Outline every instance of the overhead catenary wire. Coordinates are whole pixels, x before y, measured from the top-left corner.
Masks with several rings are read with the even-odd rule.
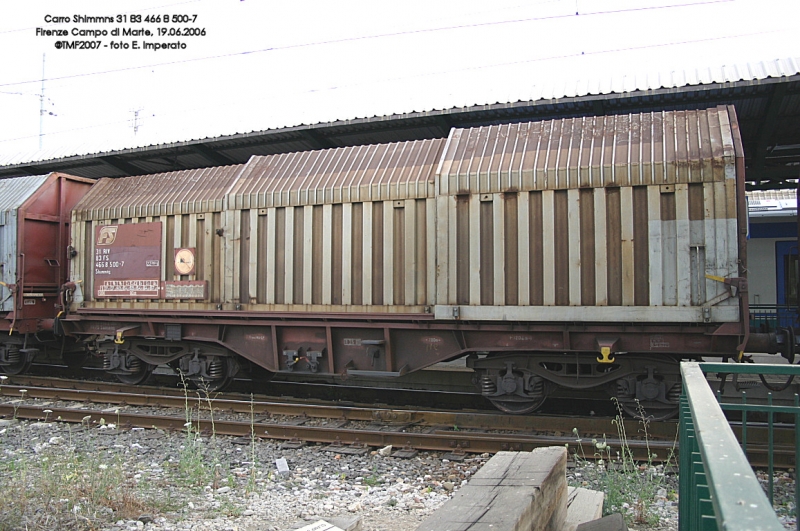
[[[298,93],[314,93],[337,90],[364,85],[373,85],[410,79],[436,76],[523,64],[614,53],[621,53],[633,51],[694,44],[705,42],[743,38],[788,31],[793,28],[783,28],[756,32],[715,37],[709,37],[669,42],[592,51],[586,51],[520,60],[486,64],[407,75],[391,77],[328,87],[307,89]],[[118,120],[52,132],[51,135],[80,131],[124,123],[129,123],[125,120]],[[195,106],[181,109],[174,109],[170,112],[162,113],[160,117],[203,109],[204,107]],[[37,135],[27,135],[14,138],[2,139],[0,143],[35,138]],[[239,104],[238,102],[233,101],[216,106],[221,107]],[[265,98],[254,98],[251,102],[260,100]]]

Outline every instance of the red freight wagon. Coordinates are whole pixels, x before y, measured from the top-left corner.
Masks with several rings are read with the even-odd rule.
[[[53,335],[55,319],[67,307],[61,287],[67,282],[69,260],[73,251],[70,247],[70,214],[73,207],[93,185],[93,180],[57,173],[46,175],[15,178],[0,180],[0,327],[0,366],[7,374],[26,371],[35,355],[48,349],[68,357],[74,346],[71,340]]]

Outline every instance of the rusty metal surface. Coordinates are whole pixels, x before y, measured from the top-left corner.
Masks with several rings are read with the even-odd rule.
[[[432,140],[342,148],[254,158],[246,165],[160,175],[162,179],[197,176],[198,182],[185,190],[177,186],[165,200],[151,192],[152,176],[124,179],[128,187],[141,184],[127,199],[110,198],[112,183],[102,182],[80,208],[75,220],[139,214],[130,221],[162,221],[162,281],[209,282],[205,300],[155,297],[151,304],[132,296],[86,302],[87,307],[193,310],[239,309],[260,312],[371,313],[432,313],[439,319],[535,321],[721,323],[741,321],[736,298],[726,297],[727,287],[704,276],[738,276],[737,208],[735,112],[722,106],[714,109],[572,119],[454,130],[447,142]],[[210,193],[204,172],[224,172],[230,187],[212,189],[226,200],[206,204],[186,191]],[[195,249],[197,263],[188,275],[179,275],[169,258],[179,247]],[[93,225],[75,223],[73,239],[92,249]],[[77,260],[75,280],[91,278],[91,264]],[[100,209],[102,202],[111,199],[110,208]]]
[[[334,405],[319,401],[295,400],[285,397],[277,398],[227,393],[220,393],[212,398],[213,407],[223,412],[250,414],[251,410],[258,415],[275,415],[385,422],[421,426],[431,426],[439,429],[449,426],[457,426],[461,429],[485,430],[536,431],[548,433],[571,433],[577,426],[575,417],[506,415],[493,413],[446,411],[408,407],[400,408],[381,408]],[[14,375],[0,389],[0,396],[20,397],[22,388],[27,399],[64,400],[97,404],[122,404],[130,406],[148,406],[184,409],[188,403],[192,407],[208,408],[208,401],[192,390],[170,389],[92,381],[66,380],[42,377]],[[675,421],[653,423],[647,428],[652,438],[662,440],[674,440],[677,428]],[[580,419],[580,430],[585,433],[602,433],[609,430],[611,420],[607,418],[591,417]]]
[[[128,428],[133,427],[156,428],[179,431],[185,429],[185,407],[197,410],[199,414],[214,409],[214,420],[200,418],[194,422],[197,430],[220,435],[249,436],[252,429],[259,438],[298,439],[305,441],[349,444],[357,442],[371,446],[408,446],[418,449],[448,451],[458,448],[475,453],[515,450],[527,451],[536,447],[575,441],[574,437],[557,434],[570,434],[572,428],[579,425],[582,433],[600,433],[603,419],[587,419],[587,425],[572,418],[543,418],[432,411],[379,409],[290,403],[191,397],[174,393],[170,396],[73,389],[49,389],[24,386],[26,399],[43,398],[94,404],[120,404],[125,406],[119,412],[95,409],[11,404],[0,405],[0,415],[39,420],[47,419],[81,423],[85,426],[98,426],[103,420]],[[664,425],[665,436],[661,440],[651,439],[650,448],[666,449],[671,447],[675,423]],[[126,410],[128,406],[171,408],[179,410],[176,414],[133,413]],[[5,385],[0,390],[4,396],[19,397],[22,387]],[[224,414],[239,413],[247,417],[254,413],[258,420],[226,420],[220,417]],[[311,426],[305,425],[309,419],[327,419],[330,423]],[[634,442],[631,446],[643,449],[643,445]],[[662,430],[654,427],[653,434]]]
[[[95,297],[142,298],[159,298],[161,294],[160,280],[161,276],[161,241],[162,227],[160,222],[107,225],[95,226],[95,251],[93,263]]]
[[[207,434],[278,439],[380,447],[388,445],[438,451],[461,450],[472,453],[495,452],[503,450],[531,451],[535,447],[570,444],[571,448],[583,447],[584,455],[594,456],[593,441],[580,439],[571,432],[574,427],[585,437],[608,431],[609,419],[553,418],[380,409],[224,400],[216,399],[191,399],[188,407],[202,411],[215,410],[214,420],[200,418],[193,421],[193,428]],[[42,389],[26,387],[25,398],[43,397],[89,402],[178,408],[176,415],[100,410],[86,408],[39,406],[17,403],[0,405],[0,415],[15,418],[79,423],[88,428],[113,423],[126,429],[134,427],[181,431],[186,429],[186,398],[58,389]],[[648,427],[649,440],[641,440],[629,434],[627,444],[637,459],[649,459],[657,451],[656,460],[668,459],[674,446],[675,423],[655,423]],[[791,429],[776,429],[775,456],[776,466],[793,466],[793,434]],[[755,462],[766,460],[765,429],[748,429],[748,451]],[[20,387],[2,386],[2,395],[21,397]],[[227,420],[221,417],[223,412],[243,414],[246,420]],[[309,418],[328,419],[330,423],[311,426],[304,425]],[[611,447],[619,447],[622,442],[612,437],[606,440]],[[258,417],[256,421],[249,420],[252,411]]]
[[[735,159],[734,143],[729,131],[727,109],[723,106],[708,110],[670,111],[625,115],[595,116],[452,130],[443,158],[437,186],[440,194],[485,193],[594,187],[654,185],[717,181],[724,178],[724,167]]]
[[[184,341],[226,348],[269,370],[345,374],[377,372],[395,377],[468,352],[596,351],[598,333],[618,340],[618,351],[690,355],[734,353],[742,311],[723,283],[705,278],[706,273],[725,277],[738,276],[737,214],[741,155],[729,156],[731,147],[738,149],[733,109],[716,109],[629,116],[588,118],[465,130],[451,137],[440,169],[436,163],[445,147],[435,141],[355,147],[252,159],[235,177],[235,167],[224,168],[232,185],[221,211],[75,222],[73,241],[82,243],[72,271],[85,280],[83,293],[94,294],[92,263],[79,261],[94,255],[97,224],[161,222],[161,282],[183,282],[186,299],[158,297],[151,301],[131,295],[78,303],[64,323],[71,333],[106,336],[121,328],[138,331],[125,334],[131,341],[165,337],[165,323],[178,324]],[[320,364],[289,365],[286,352],[319,352]],[[181,275],[175,263],[179,250],[193,253],[196,261]],[[143,192],[138,199],[158,207],[158,199]]]
[[[244,164],[218,167],[162,173],[115,179],[101,179],[76,207],[74,212],[75,220],[79,221],[92,220],[108,220],[212,212],[223,210],[223,199],[227,190],[237,177]]]
[[[458,314],[461,319],[539,321],[738,322],[740,317],[737,301],[722,283],[706,278],[706,274],[727,278],[739,276],[740,244],[737,239],[739,170],[735,163],[742,158],[735,111],[727,106],[712,109],[579,118],[452,130],[437,176],[436,317],[444,320]]]
[[[271,371],[316,372],[302,364],[290,368],[278,345],[292,351],[300,348],[327,353],[317,371],[322,374],[349,374],[353,371],[409,372],[472,352],[596,352],[598,337],[615,337],[619,352],[692,355],[727,354],[734,352],[739,340],[737,335],[715,335],[716,325],[696,326],[689,329],[681,325],[639,323],[636,327],[615,323],[593,325],[546,322],[522,326],[515,322],[476,323],[432,322],[429,313],[423,320],[407,314],[402,318],[377,320],[370,314],[330,314],[323,323],[316,314],[270,314],[255,312],[216,312],[212,315],[202,315],[189,311],[171,313],[167,310],[150,312],[146,318],[137,310],[104,310],[102,315],[95,309],[70,318],[63,323],[79,335],[113,335],[116,329],[134,327],[147,337],[163,337],[167,323],[180,323],[185,340],[209,342],[230,349]],[[386,340],[387,349],[376,357],[371,356],[367,344]]]
[[[249,421],[205,420],[193,420],[193,428],[205,434],[227,435],[241,437],[250,437],[253,432],[257,438],[281,439],[286,440],[299,439],[303,441],[343,444],[360,444],[375,447],[394,446],[400,448],[408,446],[417,449],[440,451],[462,450],[473,453],[496,452],[505,450],[529,451],[533,448],[555,444],[551,437],[543,440],[534,436],[495,435],[489,438],[477,437],[461,432],[439,433],[404,433],[366,429],[355,430],[345,427],[306,426],[288,423],[284,425],[278,424],[254,423]],[[46,418],[92,426],[98,425],[101,418],[108,422],[114,422],[125,428],[154,428],[171,431],[185,431],[185,417],[178,415],[171,416],[165,415],[121,413],[116,414],[70,408],[0,405],[0,415],[9,416],[14,415],[20,419],[42,420]]]
[[[251,158],[228,198],[229,208],[240,209],[391,200],[398,199],[427,198],[433,195],[433,177],[444,143],[443,139],[413,141],[339,148]]]
[[[59,173],[52,173],[45,176],[4,180],[0,182],[0,265],[0,280],[14,287],[14,296],[10,296],[8,285],[0,289],[0,310],[15,312],[10,316],[10,322],[0,324],[0,329],[32,332],[44,328],[46,320],[52,320],[60,310],[59,288],[67,280],[70,210],[93,184],[92,180]]]

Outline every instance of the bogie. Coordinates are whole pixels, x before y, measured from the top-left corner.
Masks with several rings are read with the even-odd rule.
[[[599,362],[596,353],[518,353],[469,357],[467,364],[477,372],[481,393],[500,410],[510,413],[523,414],[532,412],[539,408],[547,397],[558,389],[577,390],[595,390],[615,398],[623,411],[634,417],[649,417],[660,420],[670,418],[677,414],[680,395],[680,383],[678,359],[670,356],[658,357],[628,353],[617,354],[613,363]]]

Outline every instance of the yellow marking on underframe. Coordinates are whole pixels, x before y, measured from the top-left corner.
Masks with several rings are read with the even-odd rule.
[[[611,352],[609,347],[601,347],[601,357],[598,357],[597,360],[600,363],[613,363],[615,360],[615,358],[610,357]]]

